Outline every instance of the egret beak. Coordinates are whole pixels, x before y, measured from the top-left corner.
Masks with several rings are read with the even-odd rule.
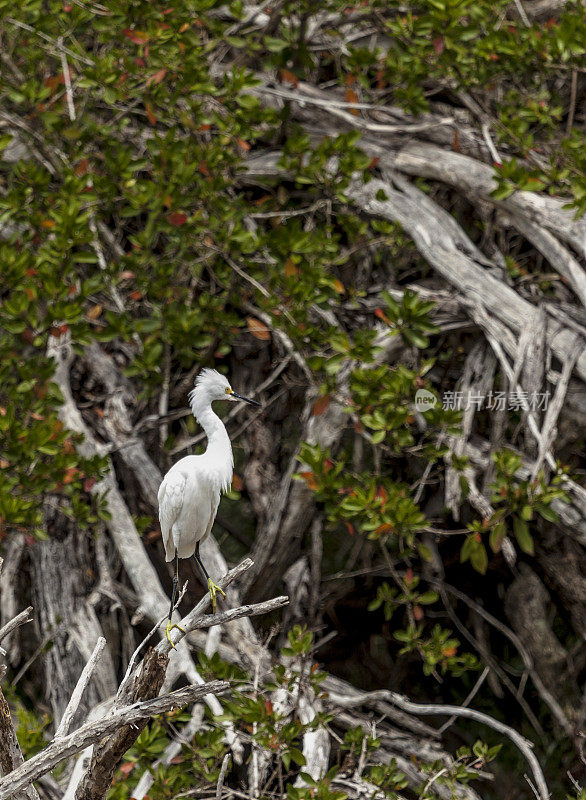
[[[231,396],[238,399],[246,402],[252,405],[256,406],[261,407],[261,403],[258,402],[252,399],[247,398],[233,391]]]

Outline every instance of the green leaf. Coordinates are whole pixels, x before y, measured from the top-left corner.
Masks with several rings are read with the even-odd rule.
[[[534,543],[526,522],[518,516],[513,517],[513,526],[514,534],[522,551],[530,555],[534,555]]]

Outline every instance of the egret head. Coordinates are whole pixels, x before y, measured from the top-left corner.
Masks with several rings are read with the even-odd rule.
[[[201,411],[215,400],[243,401],[253,405],[260,406],[257,401],[241,396],[232,389],[227,378],[215,370],[207,368],[201,371],[196,380],[194,389],[189,394],[189,400],[194,415],[198,418]]]

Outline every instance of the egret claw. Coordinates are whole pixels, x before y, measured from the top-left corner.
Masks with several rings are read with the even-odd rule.
[[[185,629],[179,625],[168,620],[165,630],[165,635],[170,644],[173,649],[176,649],[176,647],[170,636],[171,631],[176,628],[185,633]]]
[[[214,614],[216,611],[216,593],[219,592],[224,598],[226,595],[222,588],[213,582],[211,578],[208,578],[209,593],[211,601],[213,612]]]

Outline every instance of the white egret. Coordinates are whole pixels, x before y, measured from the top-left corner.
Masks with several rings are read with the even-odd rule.
[[[216,400],[243,401],[257,406],[261,403],[237,394],[223,375],[212,369],[203,369],[197,377],[194,388],[188,395],[193,414],[204,430],[208,441],[207,448],[204,454],[184,457],[171,468],[164,477],[158,492],[159,518],[167,562],[175,561],[171,604],[165,633],[171,643],[170,632],[175,626],[171,622],[178,581],[179,558],[187,558],[194,555],[207,580],[213,611],[216,607],[216,593],[226,594],[211,579],[201,560],[199,553],[200,544],[210,533],[217,512],[221,493],[229,489],[233,475],[233,456],[230,439],[222,420],[212,411],[211,403]]]

